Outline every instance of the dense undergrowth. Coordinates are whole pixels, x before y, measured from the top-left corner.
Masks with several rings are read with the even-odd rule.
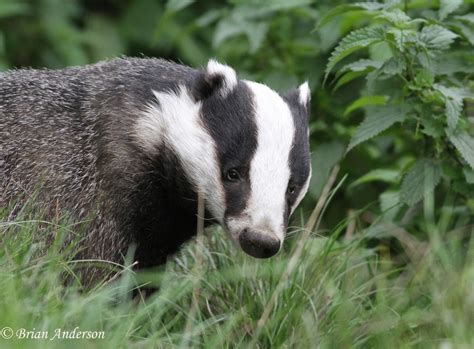
[[[471,325],[474,320],[474,244],[470,231],[461,229],[443,233],[441,238],[434,236],[425,241],[419,241],[400,228],[389,223],[367,231],[353,231],[353,223],[346,221],[324,236],[317,234],[305,234],[304,228],[292,227],[283,251],[271,260],[254,260],[239,251],[219,228],[211,228],[201,237],[202,241],[189,243],[164,269],[136,273],[132,270],[133,258],[117,269],[115,277],[88,290],[81,287],[80,282],[70,277],[80,270],[80,262],[72,258],[75,242],[64,248],[63,237],[74,230],[74,225],[63,218],[53,222],[39,221],[25,213],[10,221],[6,211],[2,213],[0,261],[0,328],[10,327],[14,332],[11,339],[0,338],[0,348],[91,348],[246,347],[272,348],[276,347],[325,348],[348,347],[409,347],[470,348],[474,343],[474,337]],[[71,331],[103,331],[103,339],[59,339],[54,337],[56,330]],[[37,339],[21,338],[22,329],[37,334],[46,330],[49,338]],[[136,290],[139,285],[157,286],[159,290],[147,296]],[[400,247],[395,251],[373,241],[391,238],[391,245]],[[57,236],[50,247],[44,247],[44,236]]]
[[[235,67],[242,77],[263,82],[282,92],[308,79],[312,90],[312,116],[310,122],[313,174],[309,193],[295,216],[283,252],[269,261],[256,261],[240,253],[218,227],[207,230],[202,243],[191,242],[161,270],[134,273],[132,252],[123,266],[74,259],[75,241],[64,247],[64,241],[79,234],[79,227],[64,217],[51,221],[24,210],[13,218],[10,208],[0,208],[0,348],[43,348],[256,347],[263,348],[286,347],[474,348],[474,242],[472,238],[474,210],[474,119],[473,108],[474,25],[472,0],[434,0],[361,2],[325,0],[276,0],[266,3],[256,0],[202,2],[137,0],[125,2],[40,0],[36,1],[1,0],[0,4],[0,68],[80,65],[123,54],[163,57],[199,67],[212,56]],[[321,221],[310,215],[333,168],[338,163],[345,178],[325,209]],[[114,278],[86,291],[74,275],[91,263],[116,271]],[[85,331],[104,331],[104,339],[49,340],[57,329],[72,331],[77,327]],[[11,327],[15,338],[17,330],[48,331],[49,339],[4,339]],[[159,291],[145,297],[135,289],[144,284],[159,286]],[[54,236],[51,246],[45,242]]]

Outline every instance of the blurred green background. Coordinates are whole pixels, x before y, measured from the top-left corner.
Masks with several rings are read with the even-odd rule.
[[[103,0],[32,0],[28,1],[0,0],[0,70],[27,67],[59,68],[72,65],[82,65],[122,55],[135,56],[161,57],[196,67],[203,66],[209,58],[215,58],[234,67],[242,77],[263,82],[279,91],[284,91],[308,80],[312,91],[311,139],[313,163],[313,178],[309,193],[302,207],[305,214],[312,208],[331,169],[337,162],[341,161],[341,174],[349,174],[342,188],[338,192],[325,216],[325,226],[330,227],[349,215],[350,210],[381,212],[379,201],[381,193],[398,185],[408,164],[418,157],[419,144],[413,138],[405,137],[403,128],[389,132],[345,154],[346,147],[365,114],[362,109],[347,113],[347,107],[360,96],[366,79],[356,79],[338,89],[334,90],[334,74],[330,75],[327,83],[322,85],[328,58],[339,41],[352,30],[371,24],[374,19],[356,11],[336,16],[323,26],[316,26],[321,18],[338,5],[354,2],[337,0],[275,0],[271,1],[255,0],[208,1],[170,0],[131,0],[125,1]],[[436,20],[443,1],[417,0],[413,1],[398,1],[410,16]],[[389,51],[388,46],[376,45],[367,51],[369,57],[383,59]],[[470,13],[473,1],[467,1],[457,8],[459,13]],[[355,183],[357,179],[375,169],[388,170]],[[474,38],[474,29],[465,25],[465,34]],[[357,53],[354,58],[365,57]]]

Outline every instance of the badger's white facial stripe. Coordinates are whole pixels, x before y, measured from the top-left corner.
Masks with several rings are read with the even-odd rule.
[[[225,96],[229,93],[236,87],[238,82],[235,70],[228,66],[220,63],[212,59],[207,64],[206,72],[210,77],[215,76],[222,76],[224,85],[221,90],[222,95]]]
[[[277,93],[264,85],[252,82],[246,81],[254,95],[255,117],[257,128],[257,148],[250,166],[250,176],[251,192],[245,212],[249,219],[252,227],[273,233],[282,241],[284,237],[284,215],[286,204],[286,192],[290,176],[289,156],[293,141],[295,130],[292,114],[288,106]]]
[[[200,119],[201,102],[195,102],[186,89],[182,86],[176,95],[174,92],[153,92],[159,103],[150,105],[148,111],[139,118],[136,128],[136,133],[143,147],[149,151],[156,151],[163,142],[177,154],[188,177],[192,182],[205,196],[210,210],[214,217],[222,222],[225,208],[224,194],[221,182],[214,141],[202,125]]]
[[[300,85],[298,89],[299,95],[299,102],[303,105],[305,106],[308,102],[310,99],[310,94],[311,94],[308,82],[306,82],[301,85]]]

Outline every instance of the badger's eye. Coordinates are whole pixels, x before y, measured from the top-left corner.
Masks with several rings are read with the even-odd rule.
[[[289,194],[294,194],[296,190],[296,185],[291,185],[291,183],[288,187],[288,189],[287,189]]]
[[[240,180],[240,176],[239,172],[235,169],[231,169],[227,171],[225,176],[226,180],[231,182],[235,182],[239,180]]]

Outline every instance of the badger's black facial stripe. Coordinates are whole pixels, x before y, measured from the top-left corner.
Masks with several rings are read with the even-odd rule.
[[[246,84],[239,81],[236,87],[224,98],[219,95],[212,95],[203,101],[201,111],[201,118],[205,126],[216,143],[218,159],[220,166],[226,201],[226,209],[225,216],[236,216],[244,210],[251,191],[249,176],[250,164],[257,147],[257,128],[254,117],[253,95]],[[239,182],[226,181],[225,176],[230,169],[236,169],[240,176]]]
[[[290,208],[294,204],[304,185],[310,173],[309,143],[308,138],[308,121],[309,101],[304,105],[302,105],[299,99],[299,92],[297,89],[292,91],[283,97],[289,106],[292,114],[295,127],[295,132],[289,158],[289,164],[291,172],[290,183],[288,183],[296,188],[293,193],[287,192],[287,203]],[[289,211],[285,214],[289,215]]]

